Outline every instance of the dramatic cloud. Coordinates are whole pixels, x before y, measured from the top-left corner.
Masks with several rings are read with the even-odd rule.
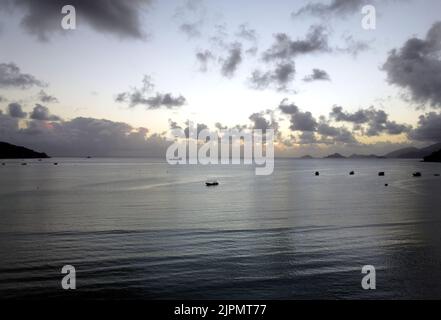
[[[8,113],[11,117],[16,118],[24,118],[28,115],[27,114],[26,112],[23,112],[22,107],[20,104],[16,103],[10,103],[8,106]]]
[[[294,79],[295,73],[296,71],[294,62],[288,62],[281,62],[276,65],[274,70],[263,73],[263,72],[259,70],[255,70],[251,75],[249,80],[252,88],[260,90],[265,89],[269,87],[273,87],[280,91],[286,91],[290,82]]]
[[[171,142],[166,140],[163,136],[156,134],[148,135],[149,130],[145,128],[134,128],[126,123],[109,121],[109,120],[79,117],[69,121],[51,122],[28,120],[26,127],[19,127],[18,119],[4,114],[0,111],[0,141],[6,141],[13,144],[22,145],[37,150],[46,152],[52,156],[93,156],[110,157],[115,156],[164,157],[167,149]]]
[[[121,93],[116,96],[115,101],[119,103],[128,103],[130,107],[134,107],[138,105],[142,105],[146,106],[148,110],[158,109],[163,107],[167,109],[177,108],[182,106],[186,103],[186,99],[181,95],[175,96],[170,93],[160,93],[158,92],[151,96],[152,92],[153,94],[154,86],[151,77],[146,75],[143,80],[143,86],[140,88],[134,88],[129,92],[125,92]]]
[[[232,44],[231,45],[228,51],[228,56],[224,59],[223,60],[221,70],[222,74],[226,77],[232,77],[234,74],[236,70],[242,61],[242,47],[240,43],[237,42]]]
[[[292,13],[292,17],[294,18],[301,15],[308,14],[322,17],[332,15],[341,16],[345,16],[356,12],[361,10],[362,6],[368,4],[372,4],[372,1],[364,0],[331,0],[328,4],[320,3],[309,3],[305,6],[301,8],[297,11]]]
[[[125,38],[143,38],[145,35],[142,29],[142,18],[141,13],[151,4],[152,0],[135,0],[131,1],[115,0],[96,0],[92,1],[72,0],[67,2],[63,0],[9,0],[10,7],[15,7],[25,14],[21,21],[21,25],[31,34],[36,36],[43,41],[47,41],[52,33],[64,30],[60,27],[61,8],[65,5],[69,4],[74,6],[78,15],[81,17],[81,23],[85,23],[100,32],[104,32],[116,35]]]
[[[206,72],[208,68],[208,65],[209,61],[214,60],[214,56],[212,52],[209,50],[204,50],[206,51],[201,51],[196,53],[196,58],[200,65],[199,70],[202,72]]]
[[[39,104],[36,104],[36,105],[30,115],[30,118],[35,120],[48,121],[59,121],[62,119],[61,118],[55,115],[50,114],[49,109],[46,107]]]
[[[432,142],[441,142],[441,113],[430,112],[425,115],[421,115],[419,118],[418,127],[413,130],[409,132],[409,138],[414,140]]]
[[[254,129],[265,131],[268,129],[273,129],[277,135],[279,129],[279,125],[277,121],[275,120],[274,111],[272,110],[267,110],[261,112],[252,114],[249,118],[253,124],[251,128]]]
[[[279,109],[285,114],[289,115],[291,124],[290,129],[293,131],[316,131],[317,127],[317,122],[310,111],[304,112],[300,111],[296,105],[292,104],[287,104],[287,100],[283,100],[279,106]]]
[[[409,91],[413,101],[417,103],[430,103],[432,107],[441,107],[441,62],[440,58],[441,50],[441,22],[436,22],[428,32],[425,39],[414,38],[408,39],[400,50],[395,49],[391,51],[387,60],[383,66],[383,68],[387,73],[389,83],[396,85]]]
[[[58,99],[56,97],[49,95],[43,90],[42,89],[39,93],[39,100],[43,103],[58,103]]]
[[[292,58],[302,54],[304,54],[330,51],[328,43],[328,36],[325,27],[320,25],[312,25],[305,39],[292,41],[286,33],[280,33],[275,35],[275,42],[269,49],[264,52],[263,57],[264,61],[284,60]]]
[[[328,73],[326,71],[318,69],[313,69],[311,75],[306,76],[303,80],[306,82],[319,81],[319,80],[330,81],[330,77]]]
[[[339,143],[354,144],[358,143],[351,131],[344,127],[333,127],[324,117],[320,117],[320,122],[317,127],[317,131],[322,137],[320,141],[322,143],[328,144]]]
[[[360,130],[362,134],[369,136],[377,136],[383,133],[386,133],[392,135],[397,135],[411,131],[411,126],[404,124],[398,124],[394,121],[388,121],[388,114],[382,110],[376,110],[375,108],[371,107],[367,109],[360,109],[354,113],[344,112],[342,107],[334,106],[329,116],[338,122],[348,122],[354,124],[354,130]]]
[[[25,89],[29,88],[33,86],[38,86],[42,87],[46,85],[41,81],[37,79],[32,75],[23,73],[21,73],[20,69],[16,64],[12,63],[0,63],[0,88],[18,88]]]

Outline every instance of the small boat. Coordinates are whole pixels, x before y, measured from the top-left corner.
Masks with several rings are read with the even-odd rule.
[[[55,161],[54,165],[58,165],[57,161],[56,163]]]
[[[5,166],[7,164],[3,162],[2,165],[3,166]]]
[[[353,171],[352,171],[348,174],[353,175],[356,173]]]
[[[26,166],[28,164],[24,162],[25,163],[21,163],[22,166]]]
[[[423,175],[419,172],[414,172],[413,175],[413,177],[420,177]]]
[[[387,183],[383,186],[388,187],[389,185]]]
[[[320,174],[317,170],[315,173],[315,176],[319,176]]]
[[[378,176],[385,176],[385,172],[380,172],[379,171]]]
[[[441,175],[439,174],[434,174],[434,176],[439,177]]]
[[[214,180],[213,181],[209,181],[205,182],[205,183],[207,187],[212,186],[218,186],[219,184],[219,182]]]

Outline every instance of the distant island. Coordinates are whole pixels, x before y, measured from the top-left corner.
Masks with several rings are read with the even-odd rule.
[[[21,159],[44,158],[49,158],[49,156],[45,153],[40,153],[24,147],[20,146],[13,145],[5,142],[0,142],[0,159]]]
[[[305,155],[300,158],[301,159],[313,159],[315,158],[310,155]]]
[[[437,151],[432,153],[431,155],[424,157],[424,162],[441,162],[441,149]]]
[[[323,158],[328,159],[343,159],[347,158],[342,155],[338,153],[334,153],[334,154],[329,155]]]
[[[396,150],[385,155],[381,156],[373,154],[366,155],[360,154],[353,154],[348,157],[346,157],[339,153],[335,153],[324,157],[324,159],[389,159],[424,159],[425,162],[438,162],[439,152],[441,149],[441,143],[437,143],[424,148],[408,147]],[[308,155],[301,158],[303,159],[313,159]]]

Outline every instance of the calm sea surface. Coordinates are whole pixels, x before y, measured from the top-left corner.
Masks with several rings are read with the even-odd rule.
[[[277,160],[272,176],[255,176],[253,167],[235,166],[171,166],[157,160],[141,159],[50,159],[40,162],[33,160],[23,167],[18,160],[7,161],[6,166],[0,166],[0,298],[53,298],[192,299],[336,299],[441,298],[441,178],[433,175],[441,172],[441,164],[422,163],[415,160]],[[74,292],[61,290],[61,267],[68,264],[76,268],[77,288]],[[362,265],[372,265],[376,267],[377,290],[364,291],[361,287]],[[205,188],[204,181],[214,176],[221,182],[218,187]],[[414,170],[423,172],[422,178],[411,177]],[[386,177],[378,177],[378,171],[386,171]],[[322,174],[318,177],[314,176],[316,169]]]

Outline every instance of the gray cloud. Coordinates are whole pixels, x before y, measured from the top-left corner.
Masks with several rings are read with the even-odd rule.
[[[429,103],[433,107],[441,107],[441,62],[440,58],[441,50],[441,22],[436,22],[428,32],[425,39],[414,38],[408,39],[400,50],[395,49],[391,51],[383,67],[386,72],[389,83],[396,85],[409,91],[413,101],[417,103]]]
[[[9,101],[4,97],[0,95],[0,103],[5,102]]]
[[[23,112],[22,107],[20,104],[13,102],[15,103],[10,103],[8,106],[8,113],[11,117],[16,118],[26,118],[27,114],[26,112]]]
[[[199,22],[189,23],[184,23],[180,25],[179,29],[189,37],[187,38],[194,38],[199,37],[201,36],[200,27],[201,22],[197,21]]]
[[[289,115],[291,124],[290,129],[293,131],[316,131],[317,127],[317,123],[316,119],[312,116],[311,112],[304,112],[300,111],[298,107],[293,104],[288,104],[286,99],[280,103],[279,108],[283,113]]]
[[[242,47],[240,43],[236,42],[232,44],[231,45],[228,51],[228,56],[224,59],[223,60],[221,70],[222,74],[226,77],[232,77],[236,71],[236,70],[242,61]]]
[[[306,82],[318,81],[322,80],[325,81],[329,81],[331,80],[329,75],[326,71],[319,69],[313,69],[311,74],[307,76],[303,79]]]
[[[367,109],[361,109],[353,113],[345,112],[342,107],[334,106],[329,116],[338,122],[348,122],[354,124],[354,130],[359,130],[363,134],[369,136],[376,136],[385,133],[392,135],[396,135],[408,132],[411,130],[411,126],[404,124],[399,124],[394,121],[389,121],[389,116],[384,110],[376,110],[375,108],[371,107]]]
[[[215,58],[213,54],[210,50],[206,50],[204,51],[200,51],[196,53],[196,58],[200,65],[199,70],[202,72],[206,72],[208,68],[208,63]]]
[[[187,0],[180,6],[176,10],[174,17],[181,21],[179,28],[180,31],[187,35],[188,38],[196,38],[202,35],[201,29],[205,22],[206,18],[206,9],[202,0]]]
[[[87,24],[97,31],[109,33],[125,38],[142,38],[146,35],[142,29],[142,20],[141,13],[150,6],[152,0],[134,0],[130,1],[116,0],[96,0],[92,1],[72,0],[67,2],[63,0],[9,0],[10,7],[21,9],[25,13],[21,21],[21,25],[31,34],[36,36],[43,41],[48,41],[51,34],[55,32],[61,32],[60,23],[61,9],[65,4],[73,5],[76,9],[77,15],[81,16],[81,21]]]
[[[259,70],[255,70],[251,75],[249,79],[251,87],[255,89],[265,89],[269,87],[275,87],[279,91],[283,91],[287,90],[289,84],[294,78],[296,70],[294,62],[289,61],[277,63],[273,71],[268,71],[264,73]]]
[[[277,135],[278,131],[279,133],[279,125],[274,116],[274,111],[272,110],[267,110],[257,113],[253,113],[249,118],[253,124],[252,129],[262,130],[263,132],[267,130],[268,129],[273,129]],[[269,116],[269,119],[265,118]]]
[[[359,53],[369,50],[371,48],[369,44],[365,41],[355,40],[352,35],[348,35],[348,36],[343,37],[344,43],[345,41],[345,46],[343,47],[337,47],[335,50],[336,52],[345,53],[352,55],[354,57],[358,56]]]
[[[432,112],[419,116],[418,127],[409,132],[409,138],[414,140],[432,142],[441,142],[441,114],[439,113]]]
[[[291,40],[287,34],[281,33],[275,35],[275,43],[263,53],[263,60],[268,61],[290,59],[299,55],[304,54],[330,51],[328,43],[328,35],[324,26],[318,25],[312,25],[310,28],[304,40]]]
[[[156,92],[153,96],[154,85],[150,76],[146,75],[143,80],[143,86],[140,88],[134,88],[130,91],[117,94],[115,101],[119,103],[128,103],[129,107],[134,107],[138,105],[142,105],[146,106],[148,110],[158,109],[164,107],[167,109],[177,108],[182,106],[186,103],[186,99],[181,95],[175,96],[170,93],[164,93]]]
[[[33,75],[22,73],[17,65],[13,63],[0,63],[0,88],[17,88],[26,89],[35,86],[44,87],[45,85],[43,82],[35,78]]]
[[[332,15],[340,16],[344,16],[360,11],[363,5],[370,4],[372,3],[372,1],[364,0],[331,0],[328,4],[318,3],[309,3],[305,6],[301,8],[297,11],[292,13],[293,18],[306,14],[318,16],[322,17]]]
[[[46,107],[39,104],[36,104],[33,110],[30,115],[30,118],[35,120],[48,121],[59,121],[62,119],[61,118],[55,115],[50,114],[49,109]]]
[[[49,95],[43,90],[42,89],[39,93],[39,100],[44,103],[58,103],[58,99],[56,97]]]
[[[317,143],[317,138],[314,132],[310,131],[304,131],[299,135],[299,139],[297,142],[297,143],[302,145],[309,144],[313,144]]]
[[[237,33],[236,32],[236,36],[245,40],[255,43],[257,42],[257,33],[255,29],[251,29],[247,24],[241,24],[238,29],[239,29]]]

